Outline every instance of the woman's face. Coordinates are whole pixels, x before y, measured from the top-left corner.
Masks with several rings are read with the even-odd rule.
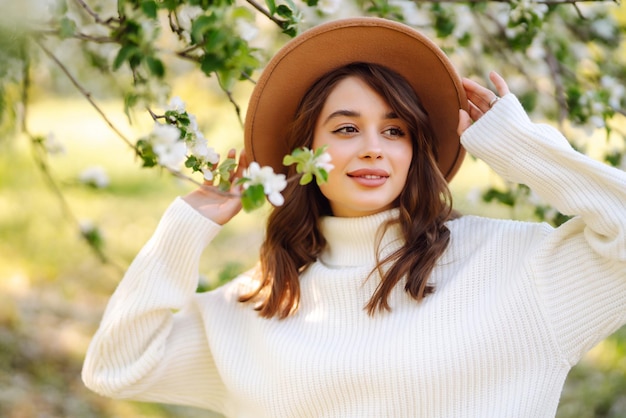
[[[323,107],[315,127],[313,149],[327,145],[335,168],[329,173],[328,183],[320,185],[321,192],[328,199],[334,216],[351,217],[371,215],[391,208],[403,189],[406,182],[412,156],[412,142],[406,123],[397,116],[383,98],[358,77],[348,77],[339,82],[329,96]]]

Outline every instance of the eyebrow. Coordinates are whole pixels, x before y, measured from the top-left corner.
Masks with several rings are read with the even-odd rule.
[[[334,118],[341,117],[349,117],[356,118],[362,115],[358,112],[350,110],[337,110],[332,113],[325,119],[324,124]],[[384,115],[384,119],[386,120],[399,119],[398,115],[393,111]]]

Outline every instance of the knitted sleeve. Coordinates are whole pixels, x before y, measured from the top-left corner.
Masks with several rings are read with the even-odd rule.
[[[504,97],[488,112],[462,135],[462,142],[468,151],[483,160],[505,179],[526,185],[561,212],[575,217],[558,228],[550,230],[537,247],[525,273],[536,284],[540,305],[566,360],[573,365],[591,348],[626,323],[626,173],[603,164],[573,150],[565,138],[551,126],[532,123],[515,96],[510,94]]]
[[[105,396],[190,405],[218,410],[224,393],[223,385],[213,361],[201,316],[194,302],[198,279],[199,259],[208,242],[216,235],[220,227],[204,217],[179,198],[168,208],[153,235],[134,260],[110,300],[100,325],[88,349],[82,372],[82,378],[87,387]]]

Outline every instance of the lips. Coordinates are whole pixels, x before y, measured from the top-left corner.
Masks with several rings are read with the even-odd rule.
[[[347,173],[348,177],[349,177],[359,184],[363,186],[370,187],[376,187],[384,184],[389,177],[389,173],[384,170],[378,169],[359,169]]]
[[[353,177],[377,178],[382,178],[380,177],[388,178],[389,174],[385,170],[377,169],[359,169],[347,173],[348,176]]]

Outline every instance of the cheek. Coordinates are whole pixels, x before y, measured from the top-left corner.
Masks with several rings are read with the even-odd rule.
[[[399,144],[394,151],[395,160],[397,169],[405,173],[408,173],[412,160],[413,149],[411,143],[406,143],[402,144]]]

